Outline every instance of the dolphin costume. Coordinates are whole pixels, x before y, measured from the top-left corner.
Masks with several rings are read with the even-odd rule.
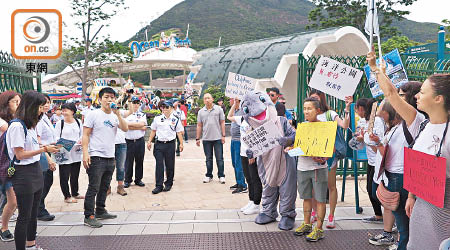
[[[253,91],[247,93],[243,98],[241,104],[241,108],[245,114],[244,118],[250,126],[254,129],[269,121],[273,121],[280,130],[282,137],[278,140],[279,144],[272,149],[257,158],[257,162],[258,172],[263,186],[262,201],[262,212],[255,218],[255,223],[260,224],[265,224],[276,221],[278,214],[277,210],[278,200],[280,200],[279,211],[282,217],[278,226],[282,230],[291,230],[294,226],[296,214],[295,209],[295,204],[297,193],[297,172],[295,159],[286,154],[283,150],[286,145],[292,144],[295,138],[295,130],[288,122],[286,118],[278,116],[274,105],[266,93]],[[250,158],[254,158],[252,150],[247,150],[246,155]]]

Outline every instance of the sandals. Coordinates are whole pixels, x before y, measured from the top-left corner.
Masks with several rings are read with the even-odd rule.
[[[79,195],[75,196],[73,198],[78,200],[79,199],[85,199],[85,196]]]
[[[75,198],[71,197],[67,198],[63,201],[66,203],[77,203],[77,200]]]

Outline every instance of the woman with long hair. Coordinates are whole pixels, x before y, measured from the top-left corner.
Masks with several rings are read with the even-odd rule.
[[[9,231],[8,226],[9,220],[13,217],[17,204],[15,194],[12,185],[11,181],[7,180],[4,185],[3,191],[6,196],[6,204],[3,208],[1,225],[0,234],[0,239],[5,242],[11,241],[15,240],[13,234]],[[8,127],[8,123],[13,119],[15,113],[20,102],[21,96],[19,93],[12,91],[6,91],[0,94],[0,136],[7,131]]]
[[[7,130],[6,141],[9,156],[14,162],[14,172],[11,179],[16,196],[18,210],[19,212],[15,230],[15,245],[17,250],[32,249],[42,249],[37,247],[35,243],[38,209],[43,186],[43,178],[41,168],[39,164],[40,155],[45,152],[49,152],[53,153],[58,151],[58,147],[53,145],[39,145],[36,130],[36,126],[43,114],[46,101],[44,95],[35,91],[26,91],[23,95],[16,112],[17,122],[13,122]]]
[[[385,96],[404,120],[414,140],[413,145],[414,150],[448,159],[450,158],[450,134],[448,133],[450,108],[450,74],[436,74],[428,77],[422,85],[420,91],[416,96],[417,100],[417,109],[424,112],[429,116],[429,120],[401,97],[388,77],[385,75],[383,62],[379,68],[376,64],[376,54],[372,51],[368,53],[367,58],[370,68],[375,74],[378,82]],[[407,232],[409,237],[402,243],[402,234],[400,237],[399,249],[439,249],[439,244],[450,237],[450,161],[446,161],[446,183],[443,208],[438,207],[422,199],[424,197],[416,197],[414,193],[406,192],[407,196],[405,203],[400,203],[398,211],[411,219],[408,224]]]

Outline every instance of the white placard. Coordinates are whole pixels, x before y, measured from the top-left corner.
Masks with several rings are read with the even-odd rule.
[[[242,99],[242,98],[247,92],[252,91],[255,89],[257,80],[246,76],[230,72],[229,72],[225,93],[226,97],[235,98]]]
[[[342,100],[345,100],[345,96],[351,96],[353,95],[360,80],[363,74],[363,71],[357,69],[327,57],[322,56],[319,60],[317,64],[314,72],[309,82],[309,87],[316,89]]]
[[[248,149],[252,151],[255,158],[259,156],[273,148],[279,144],[277,140],[281,135],[279,129],[273,121],[269,121],[253,130],[252,132],[242,138],[244,143],[248,146]]]

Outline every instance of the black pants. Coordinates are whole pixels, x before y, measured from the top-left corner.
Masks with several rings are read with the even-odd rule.
[[[37,217],[42,188],[34,193],[26,194],[16,193],[17,206],[19,211],[15,229],[14,233],[15,239],[15,245],[17,250],[25,250],[26,241],[32,241],[36,239]]]
[[[69,164],[65,164],[59,165],[60,175],[60,187],[65,199],[71,197],[71,196],[75,197],[79,195],[78,191],[79,189],[78,182],[81,162],[76,162]],[[70,178],[70,186],[71,194],[69,190],[69,186],[68,184]]]
[[[178,136],[176,136],[176,144],[177,142],[176,149],[176,153],[179,154],[180,153],[180,149],[179,148],[180,142]]]
[[[85,196],[84,207],[84,214],[86,218],[94,214],[94,207],[95,209],[95,214],[102,214],[106,212],[105,207],[105,203],[107,195],[107,191],[110,185],[113,173],[115,169],[115,158],[106,158],[93,156],[91,159],[91,164],[87,171],[88,176],[89,180],[88,188]]]
[[[188,142],[186,141],[188,141],[188,136],[186,126],[184,126],[184,141]]]
[[[167,143],[163,143],[156,141],[154,145],[153,153],[156,160],[155,179],[156,187],[163,188],[164,176],[164,166],[166,170],[166,180],[164,184],[166,186],[172,186],[173,184],[174,173],[175,157],[175,139],[171,142]]]
[[[127,146],[127,151],[125,165],[125,182],[131,183],[133,178],[133,163],[135,163],[135,182],[141,181],[143,177],[143,164],[145,152],[145,141],[143,136],[142,138],[135,140],[126,140]]]
[[[382,216],[382,213],[381,204],[376,197],[373,197],[373,193],[376,193],[372,191],[373,187],[373,184],[372,186],[375,168],[374,166],[368,165],[367,168],[367,184],[366,189],[368,193],[374,212],[376,216]]]
[[[262,193],[262,184],[259,176],[258,173],[256,162],[252,164],[249,164],[248,159],[249,158],[241,156],[241,161],[244,174],[246,181],[248,185],[249,200],[252,201],[257,205],[259,205],[261,201]]]
[[[45,206],[45,199],[48,194],[53,183],[53,171],[52,171],[49,169],[45,171],[43,171],[44,183],[42,194],[40,201],[38,216],[39,217],[49,215],[49,213],[46,209]]]

